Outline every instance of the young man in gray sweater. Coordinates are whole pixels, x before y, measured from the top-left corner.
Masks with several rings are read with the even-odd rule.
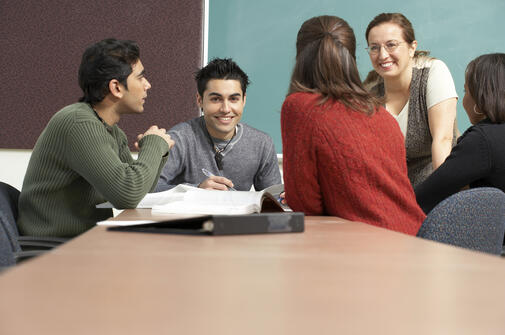
[[[246,89],[249,83],[248,77],[232,59],[215,59],[198,71],[195,77],[197,84],[197,104],[203,112],[203,116],[176,125],[168,132],[176,144],[172,149],[157,185],[156,191],[168,190],[179,184],[187,184],[206,189],[227,190],[232,187],[237,190],[248,191],[253,185],[256,191],[273,185],[282,183],[274,145],[270,136],[245,124],[239,123],[246,101]]]

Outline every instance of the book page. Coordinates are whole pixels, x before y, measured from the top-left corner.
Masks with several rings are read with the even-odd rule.
[[[178,199],[174,201],[170,201],[164,204],[156,205],[152,207],[154,213],[173,213],[178,214],[182,213],[205,214],[249,214],[261,211],[261,203],[263,192],[239,191],[229,191],[207,190],[194,188],[185,192],[182,199]]]
[[[181,184],[169,190],[160,192],[152,193],[148,193],[139,203],[136,208],[152,208],[153,206],[181,200],[184,198],[184,193],[192,189],[196,188],[191,186]],[[110,202],[107,202],[96,205],[96,208],[113,208],[113,206]]]
[[[272,195],[267,191],[270,190],[275,193],[284,188],[282,184],[272,186],[260,192],[248,191],[229,191],[207,190],[187,185],[181,184],[171,189],[166,191],[154,193],[149,193],[138,203],[137,208],[152,208],[153,213],[172,214],[248,214],[261,212],[263,207],[262,203],[266,196],[269,200],[265,208],[267,212],[289,210],[289,208],[279,203],[278,198],[278,194]],[[107,206],[112,207],[111,203],[97,205],[98,208]]]
[[[187,190],[184,188],[178,188],[184,185],[179,185],[172,189],[166,191],[154,193],[149,193],[141,200],[137,206],[137,208],[153,208],[153,206],[164,204],[170,202],[180,201],[184,199],[184,194]]]

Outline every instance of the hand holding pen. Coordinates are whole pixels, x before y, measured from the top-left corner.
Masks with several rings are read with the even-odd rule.
[[[209,171],[204,168],[203,167],[202,171],[204,175],[209,177],[197,186],[204,189],[222,190],[226,190],[237,191],[233,188],[233,184],[232,181],[224,177],[220,176],[216,176]]]

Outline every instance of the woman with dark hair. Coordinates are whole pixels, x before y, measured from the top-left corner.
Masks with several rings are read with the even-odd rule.
[[[463,99],[463,105],[472,125],[458,140],[458,143],[444,163],[425,181],[416,188],[417,201],[426,214],[444,199],[460,190],[468,184],[470,188],[487,186],[498,188],[505,192],[505,54],[501,53],[481,55],[470,62],[466,69],[465,82],[465,95]]]
[[[423,181],[437,168],[441,165],[449,154],[457,136],[457,129],[455,125],[456,113],[457,95],[452,77],[446,65],[440,60],[429,57],[427,51],[418,51],[413,28],[409,20],[403,15],[399,13],[382,13],[374,18],[369,24],[366,31],[367,48],[374,71],[371,72],[365,81],[365,86],[378,97],[381,98],[387,111],[396,119],[405,138],[409,179],[414,187]]]
[[[284,177],[287,203],[294,211],[302,211],[309,215],[332,215],[355,221],[359,221],[413,235],[417,233],[425,216],[415,201],[415,196],[407,175],[403,137],[397,123],[362,86],[355,61],[355,35],[347,22],[335,16],[321,16],[310,19],[303,23],[298,33],[296,46],[297,54],[288,94],[282,107],[281,118]]]

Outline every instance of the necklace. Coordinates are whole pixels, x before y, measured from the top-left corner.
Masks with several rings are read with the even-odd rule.
[[[237,133],[237,128],[235,125],[235,132],[233,136],[228,140],[226,144],[223,148],[219,148],[215,143],[207,129],[206,125],[204,123],[203,126],[208,137],[215,152],[214,157],[218,170],[223,170],[224,166],[223,165],[223,161],[224,155],[222,154],[226,149],[233,139]]]
[[[225,146],[221,149],[216,145],[212,139],[211,137],[211,139],[215,152],[214,158],[216,162],[216,164],[219,170],[223,170],[223,163],[222,161],[224,157],[222,153],[223,152],[225,151],[227,147],[230,143],[234,136],[232,136],[228,141]]]

